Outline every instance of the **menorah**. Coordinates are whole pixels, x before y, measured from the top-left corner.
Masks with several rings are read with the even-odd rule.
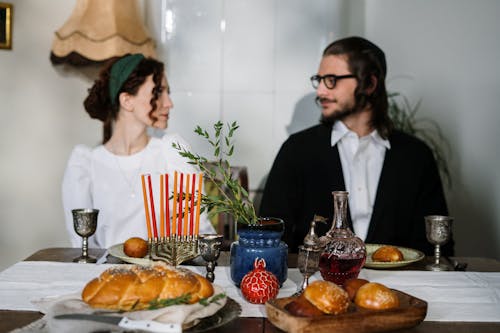
[[[191,237],[164,237],[149,239],[149,256],[150,260],[157,260],[164,261],[171,265],[176,266],[186,261],[193,259],[199,255],[198,246],[198,236]]]
[[[173,191],[171,196],[169,189],[169,174],[161,174],[159,178],[159,202],[155,205],[151,175],[141,175],[149,248],[149,259],[163,261],[171,265],[176,266],[186,261],[193,259],[199,255],[198,245],[202,186],[203,174],[186,174],[175,171],[173,176]],[[159,219],[160,231],[158,234],[155,206],[159,204],[160,210]],[[196,192],[195,188],[197,181],[198,185]]]

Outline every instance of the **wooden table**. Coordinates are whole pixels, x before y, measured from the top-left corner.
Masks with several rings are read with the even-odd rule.
[[[421,324],[411,329],[401,330],[392,332],[419,333],[430,332],[445,333],[478,332],[495,333],[500,332],[500,323],[470,322],[422,322]],[[265,318],[239,318],[211,332],[226,333],[255,333],[259,332],[268,333],[274,333],[283,332],[274,326]],[[42,313],[31,311],[20,311],[0,310],[0,333],[4,332],[8,332],[16,328],[22,327],[42,317]],[[78,257],[81,253],[81,249],[73,248],[48,248],[37,252],[25,259],[25,261],[40,261],[71,262],[73,258]],[[492,272],[500,272],[500,261],[494,259],[471,257],[462,257],[458,258],[451,258],[468,264],[467,271]],[[432,261],[432,258],[425,258],[425,260],[399,269],[416,270],[423,270],[426,264]],[[229,252],[222,252],[218,264],[221,265],[229,265]],[[105,251],[101,249],[90,249],[89,254],[96,257],[100,257]],[[296,267],[297,258],[295,254],[289,254],[289,267]],[[119,259],[109,256],[107,263],[120,263]]]

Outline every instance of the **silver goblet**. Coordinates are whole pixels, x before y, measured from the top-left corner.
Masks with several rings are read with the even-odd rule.
[[[206,263],[206,271],[207,269],[206,278],[211,282],[213,282],[215,278],[214,271],[217,259],[219,258],[220,253],[220,249],[223,239],[223,235],[209,234],[203,234],[199,236],[199,246],[200,254]]]
[[[301,245],[298,248],[298,259],[297,266],[304,279],[299,286],[297,291],[293,296],[297,296],[303,293],[304,289],[308,286],[309,282],[309,278],[319,269],[319,260],[323,249],[319,248],[309,247]]]
[[[446,264],[440,262],[440,246],[446,244],[450,239],[452,231],[452,226],[453,218],[448,216],[431,215],[429,216],[425,216],[426,235],[427,239],[431,244],[435,245],[434,258],[434,263],[426,266],[426,270],[439,271],[443,271],[452,270],[452,267]]]
[[[94,209],[72,209],[73,221],[74,229],[77,234],[82,237],[82,255],[78,257],[73,259],[73,262],[84,263],[95,263],[97,259],[88,255],[88,238],[95,233],[97,226],[97,217],[100,210]]]

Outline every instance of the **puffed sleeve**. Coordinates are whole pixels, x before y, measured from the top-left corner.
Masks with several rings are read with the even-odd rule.
[[[62,196],[65,219],[65,223],[69,238],[73,247],[81,247],[81,238],[75,232],[73,226],[73,222],[71,210],[79,208],[92,208],[93,206],[91,191],[91,177],[90,173],[91,159],[91,149],[83,145],[78,145],[73,150],[68,161],[64,175],[62,185]]]
[[[162,139],[165,146],[170,148],[165,150],[167,154],[167,160],[170,161],[171,167],[172,168],[181,172],[188,173],[201,173],[200,169],[196,165],[190,164],[188,159],[181,156],[178,150],[172,147],[173,142],[174,143],[180,146],[187,151],[193,151],[191,147],[188,142],[183,139],[180,135],[176,134],[168,134],[170,135],[165,135]],[[200,216],[200,223],[199,230],[200,234],[215,234],[216,232],[212,224],[211,223],[207,213],[203,212]],[[205,192],[204,187],[202,192]]]

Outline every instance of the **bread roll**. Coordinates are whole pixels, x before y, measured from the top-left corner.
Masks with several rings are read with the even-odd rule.
[[[345,281],[343,285],[344,290],[345,289],[349,296],[350,300],[354,300],[355,296],[355,295],[360,287],[365,284],[369,282],[368,280],[359,278],[353,278],[355,279],[350,279]]]
[[[142,258],[146,256],[148,252],[148,243],[144,239],[137,237],[133,237],[126,240],[123,246],[123,250],[126,255],[130,257],[138,258]]]
[[[383,310],[395,308],[399,307],[399,299],[396,293],[382,284],[373,282],[369,282],[360,287],[357,292],[354,300],[355,304],[363,308],[375,310]]]
[[[374,261],[385,262],[391,262],[400,261],[404,260],[404,257],[402,253],[397,247],[391,246],[383,246],[379,248],[372,254],[372,260]]]
[[[329,281],[318,280],[309,284],[305,289],[303,294],[306,299],[321,311],[327,314],[338,314],[347,312],[350,303],[348,294],[344,289]]]
[[[301,294],[301,295],[291,302],[287,304],[284,308],[291,314],[295,316],[305,317],[320,316],[326,314],[320,310],[305,298],[304,293]]]
[[[188,303],[192,304],[203,298],[212,296],[214,292],[213,287],[209,281],[200,275],[185,269],[172,267],[162,263],[149,267],[134,265],[111,268],[105,271],[98,277],[89,282],[82,291],[82,300],[90,306],[94,308],[126,311],[147,309],[152,301],[177,298],[188,295]]]

